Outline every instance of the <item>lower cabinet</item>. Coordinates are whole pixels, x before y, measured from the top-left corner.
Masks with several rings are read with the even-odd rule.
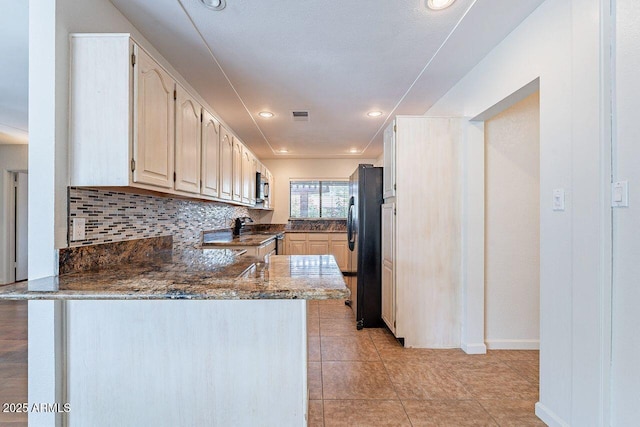
[[[395,203],[382,204],[382,288],[382,305],[381,309],[382,319],[393,333],[396,334],[396,286],[394,266],[395,238]]]
[[[333,255],[339,267],[344,272],[348,266],[348,246],[346,233],[285,233],[285,246],[287,255],[323,255],[328,254]]]

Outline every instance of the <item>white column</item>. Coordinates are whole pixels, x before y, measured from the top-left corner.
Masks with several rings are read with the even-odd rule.
[[[56,97],[55,76],[56,41],[56,0],[29,0],[29,171],[29,237],[28,250],[29,264],[28,273],[30,280],[55,275],[57,271],[57,258],[55,248],[55,157],[56,153],[55,138]],[[60,326],[61,303],[50,301],[33,301],[29,303],[28,321],[29,371],[28,398],[30,407],[35,403],[61,403],[61,365]],[[56,413],[29,413],[29,426],[61,426],[61,418]]]

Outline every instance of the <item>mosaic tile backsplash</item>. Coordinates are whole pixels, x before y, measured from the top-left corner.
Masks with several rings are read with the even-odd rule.
[[[170,235],[173,236],[173,248],[178,250],[192,248],[199,245],[201,231],[228,228],[235,217],[251,216],[252,211],[242,207],[215,202],[208,202],[161,197],[95,189],[69,187],[69,219],[68,228],[70,237],[73,218],[86,218],[86,231],[85,240],[69,242],[71,247]]]

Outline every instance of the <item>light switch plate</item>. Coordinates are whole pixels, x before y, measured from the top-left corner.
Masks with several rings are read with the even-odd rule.
[[[563,189],[554,189],[553,192],[553,211],[564,211],[565,209],[565,190]]]
[[[620,181],[612,183],[612,207],[629,207],[628,181]]]
[[[86,234],[85,236],[85,232],[86,218],[74,218],[72,224],[72,236],[71,240],[74,241],[85,240]]]

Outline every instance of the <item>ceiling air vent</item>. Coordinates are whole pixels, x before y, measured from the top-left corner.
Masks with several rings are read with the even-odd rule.
[[[292,111],[292,115],[293,121],[297,121],[308,122],[309,120],[309,112],[307,111]]]

